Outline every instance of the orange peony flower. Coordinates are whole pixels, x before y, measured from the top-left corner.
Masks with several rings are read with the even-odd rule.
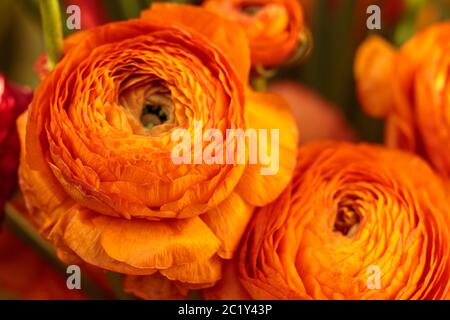
[[[216,287],[204,293],[207,298],[302,299],[450,299],[450,203],[444,192],[443,182],[423,160],[411,154],[376,146],[322,142],[301,147],[298,154],[298,164],[291,184],[274,203],[257,210],[243,239],[236,273],[224,271],[226,277]],[[235,278],[237,273],[242,284],[240,288]],[[225,269],[232,270],[231,264]]]
[[[450,153],[448,147],[450,143],[450,81],[449,75],[450,59],[450,23],[442,23],[429,28],[415,36],[400,49],[396,50],[379,37],[371,37],[362,44],[357,53],[355,64],[355,74],[359,98],[365,111],[374,116],[386,118],[386,143],[390,146],[410,151],[423,156],[438,171],[446,177],[450,177]]]
[[[81,32],[66,40],[64,57],[50,74],[46,75],[36,90],[28,115],[19,119],[22,150],[20,181],[32,219],[42,234],[56,246],[59,256],[66,262],[83,260],[95,266],[131,276],[125,280],[127,290],[145,298],[175,297],[186,294],[188,289],[209,286],[221,278],[221,260],[231,258],[252,214],[254,206],[262,206],[276,199],[289,182],[295,166],[295,148],[298,138],[295,122],[285,102],[275,95],[245,92],[249,68],[249,58],[245,33],[236,25],[200,8],[171,4],[154,4],[140,19],[114,23]],[[178,143],[170,138],[177,129],[184,129],[194,134],[196,121],[202,121],[205,129],[217,129],[225,133],[226,129],[280,128],[279,171],[274,175],[261,175],[262,163],[210,164],[203,163],[175,164],[170,156]],[[160,290],[146,289],[148,283],[157,283]],[[272,150],[268,147],[260,152]]]
[[[293,57],[294,53],[300,42],[301,36],[304,31],[304,24],[303,13],[300,5],[299,0],[205,0],[203,6],[209,10],[239,23],[244,28],[249,39],[252,61],[252,65],[272,66],[279,65]]]

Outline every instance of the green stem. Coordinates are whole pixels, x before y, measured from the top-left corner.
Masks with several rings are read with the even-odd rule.
[[[395,45],[399,47],[409,39],[415,32],[415,25],[417,16],[419,12],[423,7],[427,1],[421,0],[407,0],[406,3],[406,9],[401,19],[396,28],[394,35],[394,41]]]
[[[63,37],[61,16],[60,11],[59,4],[58,0],[39,0],[40,10],[42,19],[42,23],[44,34],[45,45],[47,50],[48,68],[50,71],[54,69],[62,54],[63,50]]]

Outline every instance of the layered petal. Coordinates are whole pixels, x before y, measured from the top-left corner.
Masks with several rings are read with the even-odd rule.
[[[299,150],[296,171],[292,182],[276,201],[256,211],[243,239],[238,262],[239,279],[246,293],[254,299],[445,299],[450,289],[450,204],[442,181],[424,161],[413,155],[377,146],[326,142],[303,146]],[[242,294],[238,286],[231,286],[219,282],[216,288],[209,289],[213,297]]]
[[[185,298],[186,292],[180,291],[177,287],[174,282],[169,280],[157,272],[156,274],[149,276],[126,276],[124,283],[124,290],[142,299],[165,300],[180,300]]]
[[[218,252],[219,256],[225,259],[230,259],[236,251],[246,227],[252,216],[254,207],[248,203],[234,191],[227,199],[214,209],[201,216],[202,220],[208,225],[211,230],[221,242],[221,247]]]
[[[243,83],[247,83],[250,69],[250,54],[248,41],[244,29],[234,22],[220,18],[215,14],[201,9],[197,7],[186,5],[179,5],[167,3],[153,3],[151,9],[143,11],[140,16],[144,19],[154,21],[165,21],[169,20],[186,28],[194,30],[207,38],[222,50],[233,64],[241,78]]]
[[[221,264],[221,260],[218,256],[214,256],[209,259],[205,260],[196,260],[195,262],[177,266],[173,266],[167,269],[159,271],[170,280],[176,280],[185,283],[190,283],[200,285],[206,287],[212,285],[218,281],[222,276]]]
[[[92,212],[86,211],[79,211],[72,217],[65,230],[64,239],[69,248],[86,261],[97,266],[117,272],[132,274],[151,274],[160,269],[166,269],[173,266],[183,265],[212,257],[220,245],[219,241],[199,217],[169,221],[144,221],[128,220],[99,216]],[[82,233],[83,237],[78,236]]]

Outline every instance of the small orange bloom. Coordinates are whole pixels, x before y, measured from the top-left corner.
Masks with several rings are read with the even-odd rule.
[[[390,146],[410,151],[423,156],[438,171],[446,177],[450,177],[450,154],[448,146],[450,146],[450,79],[449,75],[450,61],[450,23],[442,23],[429,28],[415,36],[400,49],[396,50],[379,37],[371,37],[362,44],[357,53],[355,64],[355,74],[359,98],[365,111],[374,116],[386,118],[386,143]]]
[[[450,203],[444,191],[443,182],[422,159],[411,154],[376,146],[326,142],[308,145],[299,149],[298,163],[292,183],[275,202],[256,211],[243,239],[236,272],[224,272],[226,277],[214,288],[205,292],[206,298],[302,299],[450,299]],[[232,262],[225,270],[233,270]]]
[[[304,30],[304,25],[303,12],[300,5],[299,0],[205,0],[204,7],[224,17],[237,22],[244,28],[249,39],[253,65],[272,66],[281,64],[293,56],[296,49],[300,42],[301,35]]]
[[[222,259],[231,258],[252,214],[254,206],[262,206],[274,200],[288,184],[295,166],[296,125],[285,102],[276,96],[245,91],[249,69],[249,57],[245,35],[240,27],[201,8],[170,4],[155,4],[138,19],[110,24],[78,33],[65,42],[64,56],[52,73],[45,75],[37,89],[28,114],[19,120],[22,148],[20,183],[34,222],[42,234],[56,246],[59,256],[66,262],[81,260],[98,267],[132,276],[125,280],[126,289],[144,298],[177,297],[191,288],[210,286],[220,279]],[[261,164],[177,164],[172,161],[171,152],[178,143],[170,138],[176,129],[185,129],[191,134],[197,121],[202,121],[205,129],[218,129],[225,135],[227,129],[280,127],[280,170],[274,176],[261,176]],[[160,290],[151,289],[147,283],[159,283]]]

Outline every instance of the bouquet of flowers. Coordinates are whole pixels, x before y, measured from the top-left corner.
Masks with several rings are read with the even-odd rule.
[[[43,0],[22,3],[6,0],[13,18],[4,20],[1,31],[31,29],[36,33],[16,32],[28,48],[15,55],[16,39],[4,55],[0,80],[0,208],[3,226],[0,230],[0,297],[16,299],[266,299],[437,300],[450,299],[450,5],[447,0],[343,1],[271,0],[139,1],[69,1]],[[0,33],[2,45],[6,48],[9,32]]]

